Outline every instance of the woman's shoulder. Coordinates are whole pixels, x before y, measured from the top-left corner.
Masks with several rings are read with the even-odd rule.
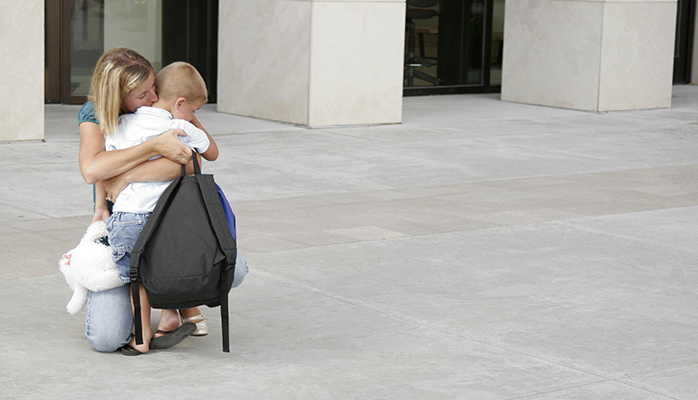
[[[95,107],[94,102],[88,101],[83,105],[79,111],[78,116],[78,125],[84,122],[91,122],[99,125],[99,122],[96,117],[94,107]]]

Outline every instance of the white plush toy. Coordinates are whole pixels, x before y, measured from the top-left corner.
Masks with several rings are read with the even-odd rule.
[[[106,225],[103,221],[97,221],[90,225],[77,247],[62,256],[59,262],[60,269],[63,274],[69,286],[74,292],[72,297],[67,306],[67,311],[71,314],[75,314],[85,306],[88,290],[94,292],[107,290],[123,285],[117,267],[113,261],[111,248],[100,241],[107,236]]]

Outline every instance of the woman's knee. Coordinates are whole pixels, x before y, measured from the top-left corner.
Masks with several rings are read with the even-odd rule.
[[[237,254],[234,275],[233,283],[232,284],[231,289],[236,287],[240,285],[243,281],[249,270],[246,259],[238,252]]]
[[[123,286],[102,292],[89,292],[88,299],[85,333],[87,339],[98,352],[112,352],[129,342],[133,323],[128,286]]]
[[[101,334],[86,336],[86,337],[95,350],[101,352],[113,352],[117,350],[129,341],[124,338],[125,337],[114,334],[116,332],[104,332],[104,335],[99,335]]]

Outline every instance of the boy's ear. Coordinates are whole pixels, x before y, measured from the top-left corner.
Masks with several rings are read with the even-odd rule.
[[[180,97],[176,99],[175,104],[175,109],[178,110],[185,102],[186,104],[186,98],[184,97]]]

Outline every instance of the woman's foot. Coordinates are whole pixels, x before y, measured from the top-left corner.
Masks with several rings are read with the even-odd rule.
[[[197,306],[196,308],[185,309],[179,310],[181,321],[182,324],[189,323],[195,323],[197,327],[196,331],[191,334],[193,336],[204,336],[209,333],[209,329],[205,318]]]

